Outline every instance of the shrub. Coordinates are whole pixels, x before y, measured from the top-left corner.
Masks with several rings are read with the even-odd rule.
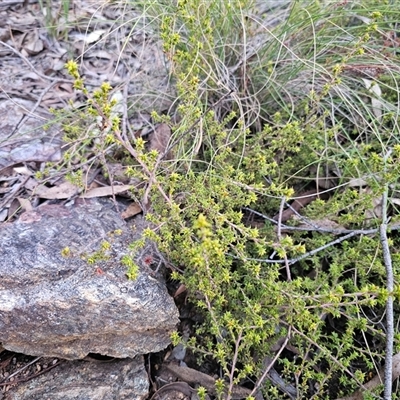
[[[165,149],[146,151],[144,141],[139,138],[132,146],[121,137],[118,117],[111,117],[112,104],[107,102],[107,86],[91,97],[91,111],[108,122],[107,143],[123,148],[132,158],[129,173],[147,183],[133,194],[144,201],[146,217],[154,226],[145,232],[145,237],[154,241],[175,270],[172,276],[187,287],[191,300],[204,315],[204,321],[185,344],[198,352],[199,361],[210,357],[217,361],[224,375],[229,400],[233,385],[251,378],[256,381],[254,393],[260,386],[270,399],[280,399],[294,392],[297,399],[333,398],[354,392],[383,364],[386,343],[392,340],[383,323],[385,306],[399,291],[387,284],[388,260],[393,264],[394,280],[397,285],[398,238],[394,232],[389,239],[379,236],[379,226],[386,228],[390,217],[392,233],[397,230],[398,184],[400,147],[398,143],[398,76],[395,31],[400,9],[398,5],[377,5],[372,1],[337,2],[293,2],[285,11],[287,16],[275,26],[267,15],[257,17],[252,2],[235,0],[210,2],[202,0],[179,0],[175,3],[145,2],[145,9],[158,19],[165,53],[170,64],[177,95],[174,119],[153,112],[154,123],[168,123],[173,136]],[[271,368],[280,375],[283,385],[266,379]],[[84,89],[74,66],[69,64],[79,87]],[[391,245],[390,258],[381,243]],[[399,337],[396,331],[395,347]]]

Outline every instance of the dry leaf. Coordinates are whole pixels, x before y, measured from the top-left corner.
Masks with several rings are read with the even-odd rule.
[[[374,114],[378,121],[381,121],[382,117],[382,114],[383,104],[379,99],[382,95],[382,91],[379,85],[374,81],[368,79],[362,78],[361,78],[366,88],[372,94],[376,96],[371,98],[372,110]]]
[[[13,168],[14,171],[19,174],[28,176],[32,176],[34,174],[25,166],[21,167],[17,167]]]
[[[86,35],[84,35],[83,39],[86,43],[91,44],[97,42],[106,31],[104,30],[96,30]]]
[[[167,124],[163,123],[163,124],[158,125],[155,129],[150,135],[150,145],[149,149],[152,150],[156,150],[160,154],[164,154],[167,149],[171,135],[171,130],[169,126]],[[169,158],[167,154],[166,158]]]
[[[374,219],[376,218],[381,219],[382,217],[382,198],[383,197],[380,196],[372,198],[372,208],[365,211],[365,219],[368,220]],[[361,193],[366,193],[367,195],[372,194],[372,189],[368,188],[364,188],[366,189],[361,189]]]
[[[20,202],[15,198],[14,198],[11,203],[9,208],[8,209],[8,214],[7,219],[10,220],[18,211],[21,207]]]
[[[42,185],[37,187],[34,193],[38,197],[46,199],[67,199],[72,197],[78,193],[79,189],[78,187],[69,182],[62,182],[59,186],[55,186],[51,188],[48,188]]]
[[[127,191],[133,187],[132,185],[117,185],[115,186],[108,186],[96,188],[91,189],[84,193],[79,196],[81,198],[90,198],[99,197],[110,196]]]
[[[38,182],[33,178],[29,178],[25,183],[25,189],[28,190],[32,191],[38,186]]]
[[[399,205],[400,205],[400,198],[391,198],[390,200],[392,204]]]
[[[22,37],[21,44],[22,48],[22,51],[21,49],[22,54],[26,53],[26,55],[35,55],[39,53],[44,49],[44,45],[42,40],[39,37],[37,30],[35,30],[28,33],[25,33]]]
[[[138,203],[131,203],[127,208],[126,210],[121,213],[121,217],[124,219],[126,219],[134,216],[143,211]]]
[[[308,220],[309,223],[302,223],[298,225],[298,227],[307,229],[314,228],[324,230],[330,230],[334,231],[345,230],[345,227],[333,221],[328,218],[323,218],[325,219],[317,220]]]
[[[8,210],[7,208],[3,208],[0,212],[0,222],[4,222],[7,219],[8,215]]]
[[[23,223],[30,224],[30,223],[39,221],[43,218],[42,217],[39,212],[35,211],[27,211],[23,213],[22,213],[18,220],[18,222]]]
[[[178,297],[178,296],[186,291],[187,291],[187,287],[185,285],[181,284],[180,284],[179,288],[176,291],[173,296],[174,298]]]
[[[367,186],[367,182],[366,179],[362,178],[354,178],[349,181],[348,186],[351,187],[360,187]]]
[[[24,47],[24,49],[28,54],[29,55],[35,55],[39,53],[44,49],[44,45],[42,40],[41,39],[37,39],[37,40],[27,43]]]
[[[33,209],[31,202],[27,199],[21,198],[22,197],[17,197],[18,200],[22,209],[25,211],[32,211]]]
[[[291,203],[291,208],[288,208],[283,211],[281,216],[279,213],[274,216],[273,219],[284,223],[288,221],[295,213],[299,211],[317,198],[326,199],[330,196],[326,193],[320,193],[316,190],[311,190],[304,192],[293,198],[293,200]]]

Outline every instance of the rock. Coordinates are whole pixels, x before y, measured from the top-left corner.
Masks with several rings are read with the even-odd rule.
[[[141,232],[147,225],[141,216],[135,217],[134,226],[128,226],[115,210],[112,201],[103,199],[77,200],[73,206],[53,205],[44,205],[31,212],[25,212],[17,223],[0,225],[0,341],[5,349],[25,354],[70,359],[83,359],[89,352],[121,358],[160,351],[170,343],[170,334],[178,324],[178,312],[163,283],[152,276],[152,271],[142,260],[149,257],[157,263],[157,256],[152,246],[147,244],[136,261],[141,268],[137,280],[127,280],[125,265],[121,265],[120,259],[128,250],[128,245],[141,237]],[[109,258],[90,264],[81,258],[95,254],[106,240],[112,248],[102,253]],[[68,246],[71,254],[64,258],[61,252]]]
[[[115,400],[144,400],[148,395],[149,383],[142,356],[132,359],[118,360],[107,363],[96,363],[81,361],[66,361],[52,370],[34,379],[24,383],[19,383],[13,391],[7,394],[4,400]]]

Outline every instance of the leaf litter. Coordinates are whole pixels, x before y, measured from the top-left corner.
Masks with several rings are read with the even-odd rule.
[[[51,110],[78,109],[86,103],[80,93],[74,90],[72,78],[66,74],[65,63],[71,59],[80,59],[81,73],[89,90],[97,88],[104,82],[108,82],[115,90],[112,95],[118,102],[115,112],[122,117],[132,136],[139,137],[144,131],[149,141],[149,146],[162,152],[168,142],[170,133],[165,127],[151,125],[150,112],[155,109],[159,112],[167,111],[173,100],[173,92],[169,84],[168,70],[160,44],[141,16],[141,12],[131,6],[112,4],[99,5],[98,1],[75,0],[71,2],[68,14],[64,15],[60,0],[51,2],[51,14],[35,0],[1,0],[0,6],[0,223],[11,223],[17,220],[27,223],[40,219],[40,214],[35,211],[38,206],[68,201],[78,196],[84,198],[121,195],[130,198],[129,191],[138,181],[127,179],[124,166],[116,161],[106,166],[111,173],[111,179],[105,177],[100,166],[94,162],[91,166],[84,166],[85,176],[83,188],[65,180],[64,175],[69,171],[63,170],[46,180],[37,179],[36,174],[44,169],[47,162],[60,162],[66,149],[63,143],[63,131],[61,123],[55,122]],[[0,393],[9,393],[18,383],[31,379],[58,365],[59,360],[36,358],[8,351],[0,347]],[[121,214],[122,218],[131,218],[142,211],[139,203],[130,200]]]
[[[173,98],[168,79],[168,72],[161,47],[151,29],[144,21],[139,10],[116,4],[99,6],[98,1],[81,1],[72,2],[66,15],[59,0],[51,3],[51,10],[41,8],[39,1],[9,1],[0,3],[0,54],[2,67],[0,71],[0,222],[13,222],[27,207],[16,198],[27,200],[32,207],[54,200],[66,200],[79,196],[86,198],[115,195],[130,189],[129,182],[114,182],[103,177],[100,185],[88,181],[84,182],[85,191],[62,179],[42,181],[35,178],[36,172],[43,170],[47,162],[61,162],[64,150],[62,142],[63,131],[60,124],[49,122],[55,119],[50,109],[79,108],[84,104],[80,94],[73,89],[73,81],[66,73],[64,66],[69,59],[80,58],[82,75],[89,90],[93,90],[107,80],[116,90],[113,96],[119,100],[118,114],[123,115],[121,104],[129,104],[129,112],[124,113],[125,124],[135,129],[134,135],[138,136],[143,132],[147,132],[151,149],[164,150],[169,139],[168,127],[151,125],[149,116],[153,108],[161,112],[169,107]],[[124,214],[131,216],[134,209],[138,210],[138,204]]]

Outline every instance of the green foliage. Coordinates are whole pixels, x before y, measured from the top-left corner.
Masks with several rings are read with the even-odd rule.
[[[173,134],[168,150],[173,154],[171,161],[154,150],[148,152],[142,138],[129,143],[123,140],[107,83],[93,93],[87,90],[74,62],[67,63],[67,68],[75,80],[75,87],[88,97],[87,110],[75,119],[91,125],[96,119],[98,128],[82,132],[82,125],[57,114],[65,122],[66,140],[74,145],[64,158],[64,165],[76,172],[69,178],[77,180],[76,159],[85,160],[89,144],[97,157],[113,146],[122,152],[128,165],[127,174],[146,182],[133,194],[149,206],[146,218],[154,228],[145,230],[143,240],[130,246],[130,254],[122,259],[129,278],[135,278],[139,270],[132,255],[148,239],[155,241],[171,265],[177,267],[172,276],[188,288],[190,299],[204,316],[205,323],[196,326],[195,335],[184,343],[198,354],[199,362],[210,357],[217,361],[224,376],[215,386],[219,396],[229,398],[231,388],[249,378],[259,380],[265,369],[265,357],[273,357],[286,339],[293,350],[280,353],[274,366],[286,383],[296,381],[297,399],[323,399],[339,397],[354,392],[383,361],[385,334],[380,318],[389,295],[399,297],[398,284],[393,294],[386,290],[386,272],[377,228],[385,217],[379,209],[384,189],[389,187],[393,210],[397,210],[398,177],[400,173],[397,106],[398,58],[396,53],[379,57],[378,51],[400,15],[400,9],[367,1],[344,2],[340,5],[329,2],[293,2],[287,20],[274,27],[265,27],[253,14],[252,1],[228,1],[180,0],[175,3],[150,2],[148,8],[160,21],[160,36],[171,67],[177,92],[176,123],[153,112],[154,121],[170,124]],[[295,195],[312,187],[330,195],[314,201],[282,224],[283,208]],[[384,89],[379,97],[359,76],[373,55],[376,62],[373,67],[384,72],[362,75]],[[267,379],[261,386],[269,399],[283,399],[284,394]],[[398,238],[394,234],[390,241],[396,282],[399,274]],[[253,225],[249,222],[252,211],[265,217],[263,224]],[[175,332],[171,341],[179,343],[179,335]]]
[[[137,277],[139,273],[139,268],[137,264],[135,262],[133,258],[128,255],[126,255],[122,257],[121,261],[122,265],[126,266],[127,268],[127,277],[132,280],[135,280]]]
[[[328,219],[348,230],[379,225],[379,214],[366,217],[382,195],[384,184],[395,185],[400,171],[397,156],[389,151],[390,144],[395,144],[391,122],[378,129],[373,112],[366,102],[360,100],[356,87],[348,89],[355,100],[342,114],[331,114],[332,104],[339,104],[345,85],[350,84],[345,73],[379,42],[377,30],[391,27],[380,11],[366,13],[364,8],[351,10],[371,18],[367,24],[354,22],[344,10],[323,9],[315,1],[307,9],[295,4],[282,33],[297,36],[298,66],[285,64],[284,55],[272,50],[276,44],[267,41],[257,54],[257,61],[247,65],[254,75],[235,75],[234,95],[221,66],[228,68],[243,59],[244,36],[251,35],[251,24],[244,18],[250,7],[244,2],[218,2],[210,7],[201,1],[181,1],[162,20],[160,36],[164,39],[164,49],[172,63],[178,91],[180,123],[172,127],[179,140],[175,152],[174,171],[169,174],[160,173],[158,181],[171,200],[169,207],[156,187],[152,192],[152,213],[146,217],[157,225],[158,245],[173,265],[185,266],[183,274],[173,273],[174,278],[185,284],[198,308],[204,312],[205,323],[197,327],[196,336],[185,344],[199,351],[199,357],[211,356],[219,362],[229,385],[249,376],[261,376],[263,368],[262,361],[254,355],[268,355],[274,343],[288,336],[297,353],[297,361],[282,357],[276,365],[289,382],[295,375],[298,380],[298,398],[310,399],[310,382],[319,382],[313,398],[331,393],[337,396],[354,391],[384,354],[370,354],[367,341],[360,345],[358,336],[373,335],[383,346],[385,333],[375,327],[366,316],[383,310],[388,294],[385,290],[385,272],[378,235],[363,235],[344,241],[339,245],[329,245],[335,238],[327,232],[295,232],[279,236],[270,223],[261,230],[245,224],[243,207],[251,207],[271,215],[278,212],[282,197],[289,201],[299,184],[319,178],[322,170],[335,168],[341,172],[328,201],[314,201],[305,212],[310,219]],[[281,93],[271,108],[271,93],[278,88],[278,79],[308,76],[306,57],[313,57],[314,87],[294,96],[296,103],[289,107]],[[239,99],[245,92],[252,101],[256,97],[261,106],[257,118],[267,120],[259,130],[251,117],[254,103]],[[315,48],[306,48],[311,18],[316,25],[324,17],[330,21],[314,31]],[[354,38],[347,47],[340,47],[338,26],[345,26]],[[209,109],[210,104],[225,100],[225,95],[231,99],[231,109],[224,112]],[[275,65],[268,88],[263,82],[264,65]],[[282,398],[282,394],[268,382],[264,388],[271,398]],[[325,247],[291,266],[288,260],[301,258],[303,254]],[[367,120],[354,118],[359,109],[367,112]],[[367,182],[357,186],[347,185],[353,179],[363,179]],[[318,53],[330,54],[330,58],[314,59]],[[281,267],[286,264],[291,271],[291,278]],[[276,254],[273,263],[265,257],[272,253]],[[335,391],[331,385],[340,381],[340,389]],[[364,141],[358,134],[361,130],[368,139]],[[278,62],[283,76],[276,74]],[[337,140],[343,134],[346,140]]]

